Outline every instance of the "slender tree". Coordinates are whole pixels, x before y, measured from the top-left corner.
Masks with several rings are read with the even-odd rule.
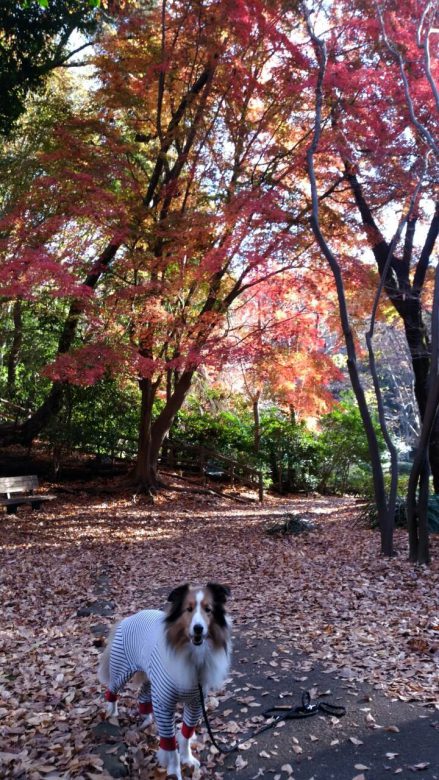
[[[312,203],[311,226],[318,245],[328,263],[334,277],[337,293],[339,312],[346,346],[348,370],[352,386],[359,408],[367,438],[371,460],[376,504],[381,535],[381,550],[384,555],[391,556],[393,552],[393,531],[394,521],[392,505],[387,502],[378,441],[360,378],[354,337],[350,323],[342,270],[338,259],[330,247],[322,232],[319,211],[319,203],[314,159],[320,143],[322,130],[323,85],[326,74],[327,60],[327,52],[324,40],[316,35],[311,20],[311,16],[307,6],[302,4],[311,40],[315,50],[318,67],[316,91],[314,130],[313,137],[308,149],[307,157]]]
[[[329,262],[337,282],[341,316],[348,342],[350,337],[341,264],[325,238],[321,225],[323,210],[317,208],[315,197],[322,180],[328,187],[328,174],[342,164],[347,188],[337,188],[338,207],[333,205],[333,240],[340,247],[340,240],[353,242],[348,232],[360,217],[381,278],[380,290],[384,288],[403,322],[415,374],[415,390],[422,418],[427,407],[430,354],[429,335],[423,321],[422,294],[439,226],[437,206],[434,202],[434,162],[431,158],[436,155],[437,93],[430,63],[430,39],[436,24],[437,4],[429,3],[421,11],[417,3],[408,2],[401,5],[390,2],[383,7],[377,4],[366,9],[363,3],[337,6],[331,27],[333,7],[321,10],[318,25],[322,28],[322,18],[328,11],[328,31],[316,36],[309,12],[305,10],[319,65],[315,135],[307,158],[314,202],[312,225],[318,244]],[[389,503],[385,499],[378,461],[373,458],[378,476],[375,481],[376,500],[381,521],[383,552],[391,551],[391,517],[396,488],[396,453],[388,436],[393,466],[393,480]],[[377,296],[367,337],[383,429],[385,422],[371,344],[379,296]],[[430,462],[434,479],[435,490],[439,490],[439,472],[435,426],[430,424]],[[394,209],[400,226],[392,239],[385,239],[386,222]],[[428,226],[420,247],[416,248],[415,231],[419,221]],[[356,392],[366,429],[369,425],[361,391]],[[347,345],[348,359],[355,368],[353,345]],[[354,213],[346,196],[350,193],[358,215]],[[404,239],[400,254],[399,243],[402,235]],[[354,387],[358,379],[351,376]],[[337,207],[341,220],[336,219]]]

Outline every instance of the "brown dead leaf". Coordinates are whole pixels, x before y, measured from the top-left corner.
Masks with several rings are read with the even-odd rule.
[[[422,653],[429,652],[430,644],[427,640],[420,637],[413,637],[406,643],[410,650]]]

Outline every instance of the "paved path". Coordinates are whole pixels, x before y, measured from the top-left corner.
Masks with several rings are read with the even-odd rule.
[[[385,780],[394,776],[407,780],[418,776],[428,780],[439,780],[439,713],[414,704],[390,700],[369,686],[336,677],[293,649],[270,641],[257,640],[242,635],[235,640],[232,683],[227,686],[226,697],[212,715],[211,725],[215,733],[229,741],[234,738],[233,730],[239,739],[257,726],[248,722],[264,709],[279,703],[295,706],[300,704],[302,692],[309,689],[315,701],[329,701],[346,706],[346,716],[339,718],[317,715],[311,718],[289,721],[257,737],[248,748],[226,757],[221,765],[215,764],[224,780],[250,780],[261,777],[278,780]],[[114,777],[139,777],[138,773],[131,773],[118,758],[125,751],[124,730],[110,724],[101,723],[96,727],[97,749],[104,758],[107,770]],[[203,766],[208,762],[207,751],[203,751]],[[106,735],[110,738],[106,746]]]
[[[243,716],[242,709],[245,705],[239,704],[235,697],[255,696],[256,702],[262,702],[264,709],[279,703],[300,704],[303,690],[312,690],[316,701],[329,701],[346,706],[346,715],[339,719],[321,715],[301,720],[286,721],[284,726],[260,735],[250,750],[239,753],[249,764],[238,772],[233,764],[237,757],[225,759],[224,780],[235,778],[246,780],[256,777],[272,777],[278,774],[283,778],[288,778],[288,771],[282,771],[283,766],[291,765],[295,780],[349,780],[362,775],[369,780],[384,780],[394,775],[400,778],[412,778],[418,774],[427,780],[439,780],[439,711],[434,712],[418,705],[389,700],[377,691],[368,686],[337,678],[304,656],[292,652],[280,652],[276,644],[252,640],[249,644],[241,641],[236,649],[234,668],[244,676],[238,678],[234,676],[231,690],[235,690],[235,696],[220,707],[232,711],[228,717],[233,720]],[[273,661],[279,665],[270,666]]]

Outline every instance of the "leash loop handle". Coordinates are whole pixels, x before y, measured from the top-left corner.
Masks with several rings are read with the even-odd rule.
[[[307,713],[311,714],[315,714],[319,707],[319,704],[311,704],[311,697],[309,692],[305,691],[302,695],[302,710]],[[300,708],[297,708],[297,712],[300,713]]]

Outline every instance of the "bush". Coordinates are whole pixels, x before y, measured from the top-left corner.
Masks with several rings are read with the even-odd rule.
[[[319,437],[320,458],[320,480],[318,488],[321,492],[342,493],[353,493],[361,495],[371,495],[373,491],[372,482],[372,475],[367,440],[360,413],[356,404],[349,396],[345,396],[342,402],[321,420],[321,433]],[[377,421],[375,421],[375,427],[381,452],[385,449],[384,441]]]
[[[223,411],[215,414],[194,409],[183,409],[178,414],[171,431],[170,440],[176,444],[200,446],[216,450],[222,454],[238,459],[244,455],[247,462],[252,461],[253,434],[250,414],[237,415],[231,411]]]
[[[306,492],[316,489],[318,482],[318,471],[319,449],[316,437],[302,424],[290,419],[276,408],[272,408],[261,415],[261,447],[259,456],[261,464],[269,470],[273,487],[280,492]]]
[[[347,398],[321,420],[321,433],[315,433],[307,429],[303,423],[297,422],[276,406],[270,407],[262,410],[260,418],[260,434],[259,452],[255,451],[253,417],[249,410],[211,412],[203,410],[190,399],[187,407],[179,412],[171,432],[170,440],[175,443],[204,446],[257,467],[266,475],[266,485],[280,492],[308,492],[314,490],[331,493],[350,493],[367,496],[372,495],[372,477],[367,442],[359,412],[354,402]]]
[[[44,433],[53,446],[64,446],[69,449],[77,448],[83,451],[108,456],[128,454],[133,455],[136,447],[138,424],[139,394],[135,386],[121,389],[113,379],[104,379],[89,387],[68,386],[66,390],[66,402],[61,412]]]

